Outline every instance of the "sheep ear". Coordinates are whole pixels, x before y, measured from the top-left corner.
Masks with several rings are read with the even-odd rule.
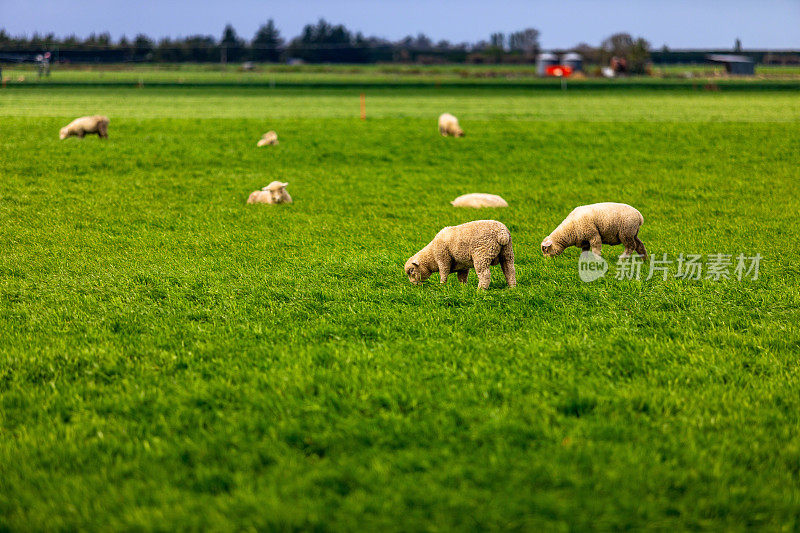
[[[548,237],[542,242],[542,246],[548,247],[549,248],[552,244],[552,239],[549,237]]]
[[[412,265],[419,267],[419,263],[416,259],[412,261]]]
[[[289,185],[289,183],[288,182],[284,182],[280,184],[283,186],[281,187],[285,187]]]

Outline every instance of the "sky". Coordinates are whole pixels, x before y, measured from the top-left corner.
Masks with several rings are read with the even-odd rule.
[[[260,24],[272,17],[284,38],[297,36],[305,24],[315,22],[321,17],[333,23],[345,25],[351,30],[394,40],[423,32],[435,41],[443,39],[455,42],[487,40],[494,31],[508,33],[529,27],[540,29],[542,48],[567,48],[582,42],[597,45],[607,36],[621,31],[644,37],[657,49],[666,44],[671,48],[732,48],[736,37],[740,38],[745,49],[800,49],[800,0],[494,0],[310,0],[300,1],[230,0],[210,2],[199,0],[0,0],[0,26],[13,35],[52,32],[62,37],[72,33],[82,37],[92,33],[109,32],[114,39],[143,32],[153,38],[208,34],[219,38],[226,23],[231,23],[242,38],[251,39]]]

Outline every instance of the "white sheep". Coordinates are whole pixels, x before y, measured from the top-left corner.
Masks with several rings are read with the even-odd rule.
[[[501,197],[497,195],[481,193],[469,193],[461,196],[450,202],[454,207],[459,207],[483,208],[487,207],[491,208],[504,207],[508,207],[508,203]]]
[[[257,147],[260,147],[268,145],[278,145],[278,137],[275,131],[269,131],[263,135],[261,139],[257,143]]]
[[[108,127],[109,121],[108,117],[102,116],[84,116],[76,119],[60,130],[60,139],[63,140],[69,137],[75,136],[82,138],[87,134],[96,134],[101,138],[108,138]]]
[[[570,246],[580,247],[584,251],[590,251],[600,256],[603,244],[614,245],[622,243],[626,247],[622,256],[626,257],[635,252],[646,259],[647,252],[643,243],[638,237],[638,231],[644,220],[640,212],[629,204],[607,202],[576,207],[566,218],[541,244],[542,253],[546,256],[557,256]]]
[[[247,201],[248,204],[263,203],[271,204],[292,203],[292,198],[286,190],[286,186],[288,186],[288,182],[273,181],[267,186],[263,188],[259,191],[255,191],[250,194]]]
[[[438,120],[438,124],[439,132],[442,136],[446,136],[450,135],[456,137],[464,137],[464,132],[460,127],[457,118],[451,114],[447,113],[443,113]]]
[[[516,281],[513,246],[510,232],[504,224],[493,220],[479,220],[455,226],[449,226],[442,229],[428,245],[408,259],[404,267],[405,272],[412,284],[420,284],[430,277],[431,273],[439,271],[440,275],[440,283],[445,284],[451,271],[455,271],[460,282],[467,283],[469,269],[474,268],[479,276],[479,289],[487,289],[490,284],[490,265],[500,264],[509,287],[516,287]]]

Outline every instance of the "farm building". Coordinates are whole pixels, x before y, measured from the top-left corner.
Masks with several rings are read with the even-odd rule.
[[[706,57],[711,61],[717,63],[723,63],[728,74],[739,75],[755,75],[755,64],[753,60],[747,56],[720,54],[712,54]]]
[[[566,66],[571,68],[573,72],[578,72],[582,70],[583,59],[581,55],[575,52],[571,52],[563,55],[562,63]]]
[[[548,67],[553,66],[558,64],[558,58],[555,54],[547,52],[543,52],[538,55],[536,61],[536,71],[539,76],[544,76]]]

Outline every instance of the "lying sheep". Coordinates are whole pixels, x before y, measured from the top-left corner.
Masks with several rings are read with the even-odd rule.
[[[597,255],[601,255],[602,244],[615,245],[622,243],[625,247],[622,257],[626,257],[635,252],[646,259],[647,252],[643,243],[638,237],[638,232],[644,218],[638,210],[627,204],[606,202],[576,207],[566,218],[541,244],[542,253],[546,256],[557,256],[570,246],[580,247],[584,251],[590,250]]]
[[[108,131],[109,119],[104,116],[84,116],[76,119],[60,130],[60,139],[63,140],[69,137],[75,136],[82,138],[87,134],[96,134],[101,138],[108,138]]]
[[[439,132],[442,136],[446,136],[450,135],[456,137],[464,137],[464,132],[459,126],[457,118],[451,114],[445,113],[439,116],[438,124]]]
[[[483,207],[508,207],[508,203],[501,197],[497,195],[480,193],[472,193],[463,195],[450,202],[453,206],[458,207],[485,208]]]
[[[261,139],[257,143],[257,147],[260,147],[268,145],[278,145],[278,137],[275,131],[269,131],[263,135]]]
[[[292,198],[286,190],[286,186],[288,186],[288,182],[273,181],[270,184],[259,191],[255,191],[248,196],[247,204],[264,203],[271,204],[292,203]]]
[[[509,287],[516,287],[516,282],[513,247],[510,232],[504,224],[493,220],[479,220],[455,226],[448,226],[441,230],[430,243],[408,260],[403,268],[411,283],[420,284],[434,272],[440,272],[440,283],[445,284],[451,271],[456,271],[459,282],[467,283],[469,269],[474,268],[479,276],[479,289],[487,289],[490,284],[490,265],[500,264]]]

